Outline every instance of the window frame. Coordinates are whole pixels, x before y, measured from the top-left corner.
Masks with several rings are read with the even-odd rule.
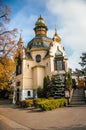
[[[16,75],[22,74],[22,61],[20,57],[18,57],[18,59],[16,69]]]
[[[64,70],[65,70],[65,65],[63,59],[64,61],[64,57],[62,56],[58,56],[60,57],[55,57],[54,62],[54,70],[59,70],[59,71]],[[62,62],[61,65],[62,66],[61,69],[58,69],[61,67],[58,67],[57,62],[60,61]]]

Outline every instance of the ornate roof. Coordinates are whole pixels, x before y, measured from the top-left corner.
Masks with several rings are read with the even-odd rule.
[[[35,36],[27,45],[27,50],[30,51],[32,49],[49,49],[49,44],[51,43],[52,39],[47,37],[47,27],[45,22],[43,18],[40,16],[37,20],[35,24],[35,28],[34,28],[36,36],[35,34]]]
[[[61,38],[58,36],[56,28],[55,27],[55,31],[54,38],[53,36],[54,41],[59,42],[61,41]]]
[[[37,20],[35,24],[35,29],[34,27],[35,34],[36,36],[40,35],[47,36],[47,31],[48,29],[44,20],[41,16],[37,19]]]
[[[49,46],[52,40],[52,39],[45,36],[37,35],[39,36],[35,36],[27,45],[27,47],[29,50],[34,49],[39,49],[37,48],[45,49],[49,49]]]
[[[47,30],[48,30],[45,22],[43,18],[40,16],[37,20],[35,24],[35,28],[34,29],[35,33],[35,37],[29,42],[28,42],[26,50],[27,53],[28,51],[27,56],[27,57],[31,58],[30,51],[35,51],[36,50],[43,49],[47,50],[46,56],[48,56],[49,55],[50,43],[54,42],[52,41],[54,40],[48,37],[47,36]],[[60,42],[61,40],[57,33],[57,30],[55,30],[54,39],[56,42]],[[57,49],[56,55],[61,56],[63,56],[63,53],[59,50]]]
[[[37,20],[35,24],[35,26],[46,26],[46,24],[44,20],[41,16],[40,14],[40,16]]]
[[[55,54],[55,56],[63,56],[63,54],[58,48]]]

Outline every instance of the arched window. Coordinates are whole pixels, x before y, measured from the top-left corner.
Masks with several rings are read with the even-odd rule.
[[[19,55],[17,62],[16,71],[16,75],[18,75],[22,73],[22,62],[20,57]]]
[[[63,57],[55,57],[54,63],[55,61],[54,65],[55,63],[55,70],[65,70],[65,66],[63,61]]]
[[[58,46],[57,45],[57,50],[55,54],[55,58],[54,63],[55,61],[54,65],[55,63],[55,70],[65,70],[64,57],[62,52],[60,51]]]

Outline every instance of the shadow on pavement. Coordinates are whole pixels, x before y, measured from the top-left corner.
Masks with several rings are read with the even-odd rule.
[[[18,109],[21,110],[19,111],[26,110],[31,113],[40,112],[44,112],[39,108],[30,107],[32,108],[28,107],[29,108],[22,108],[18,105],[14,104],[9,100],[0,100],[0,107],[4,108],[2,107],[7,108]]]

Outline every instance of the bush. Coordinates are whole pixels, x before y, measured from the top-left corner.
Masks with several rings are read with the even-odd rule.
[[[30,100],[24,100],[20,101],[20,106],[23,108],[32,107],[33,106],[37,108],[41,108],[43,111],[47,111],[55,109],[61,107],[67,106],[68,102],[67,99],[64,98],[60,99],[55,99],[49,98],[51,99],[38,98],[36,98],[32,100],[28,99]]]
[[[61,107],[67,106],[68,102],[67,103],[67,99],[63,98],[61,99],[53,99],[49,100],[47,99],[43,101],[38,102],[38,104],[37,104],[42,110],[46,111],[55,109]]]
[[[20,107],[25,108],[34,106],[33,105],[33,100],[23,100],[21,101],[20,102]]]
[[[39,107],[39,104],[38,106],[39,102],[46,100],[43,98],[35,98],[34,100],[33,98],[33,103],[35,107]]]

